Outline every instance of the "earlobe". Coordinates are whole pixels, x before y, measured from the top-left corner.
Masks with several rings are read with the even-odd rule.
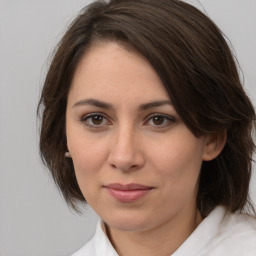
[[[66,151],[68,152],[65,152],[64,156],[67,158],[71,158],[71,156],[70,152]]]
[[[226,131],[220,134],[210,135],[206,138],[206,143],[203,156],[203,160],[206,161],[210,161],[214,159],[220,154],[224,147],[226,143],[227,135]]]
[[[72,158],[71,154],[70,153],[68,145],[67,146],[67,150],[64,154],[65,157],[68,158]]]

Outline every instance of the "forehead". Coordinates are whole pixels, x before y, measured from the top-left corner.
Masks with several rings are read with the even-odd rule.
[[[169,95],[165,89],[161,80],[157,73],[147,59],[135,51],[128,50],[120,44],[113,42],[108,42],[93,46],[84,54],[75,71],[69,94],[76,98],[86,97],[88,98],[97,96],[102,99],[117,97],[125,99],[127,96],[131,96],[144,99],[145,100],[152,100],[152,98],[161,99],[169,99]]]

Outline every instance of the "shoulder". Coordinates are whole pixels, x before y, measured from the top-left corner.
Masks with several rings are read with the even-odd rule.
[[[225,256],[229,255],[236,256],[256,256],[256,218],[242,213],[229,213],[224,207],[218,206],[202,222],[197,228],[172,256],[183,256],[187,255],[192,256]]]
[[[205,255],[217,256],[224,255],[241,256],[239,255],[248,256],[256,256],[256,218],[246,214],[238,212],[234,213],[224,212],[223,216],[218,225],[218,231],[212,239],[212,243],[207,249],[208,253]],[[223,208],[220,210],[223,212]]]
[[[223,227],[219,229],[225,234],[223,237],[223,241],[220,242],[220,246],[222,245],[226,248],[233,249],[236,254],[240,253],[240,255],[256,255],[256,218],[243,213],[232,213],[234,214],[229,213],[224,217],[223,222]]]
[[[256,218],[247,214],[238,212],[234,213],[225,212],[224,216],[219,225],[219,232],[223,233],[227,237],[233,238],[238,237],[251,237],[252,239],[256,239]]]

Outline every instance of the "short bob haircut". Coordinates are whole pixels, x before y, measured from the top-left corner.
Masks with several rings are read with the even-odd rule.
[[[86,201],[79,188],[75,174],[72,159],[64,157],[67,147],[65,131],[65,117],[67,98],[74,73],[79,62],[89,48],[96,44],[113,41],[124,45],[144,56],[151,64],[161,79],[173,103],[176,110],[184,122],[196,137],[209,134],[217,137],[226,134],[227,140],[224,148],[217,158],[208,162],[203,162],[199,179],[199,187],[197,199],[197,206],[204,218],[216,205],[225,205],[230,211],[243,210],[249,206],[253,209],[248,196],[252,165],[252,157],[255,146],[253,139],[253,133],[255,129],[255,109],[242,87],[235,60],[223,35],[217,26],[205,15],[194,7],[180,0],[111,0],[109,1],[95,1],[84,9],[70,26],[57,47],[47,74],[38,107],[38,114],[42,120],[40,140],[40,151],[43,161],[50,170],[55,181],[69,205],[78,210],[78,202]]]

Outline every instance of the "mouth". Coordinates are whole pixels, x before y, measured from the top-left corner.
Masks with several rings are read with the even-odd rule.
[[[105,186],[103,186],[108,192],[108,193],[118,201],[123,203],[127,203],[136,201],[145,196],[153,189],[154,189],[154,187],[137,184],[134,183],[125,185],[117,183],[112,183],[114,184],[109,184]]]

